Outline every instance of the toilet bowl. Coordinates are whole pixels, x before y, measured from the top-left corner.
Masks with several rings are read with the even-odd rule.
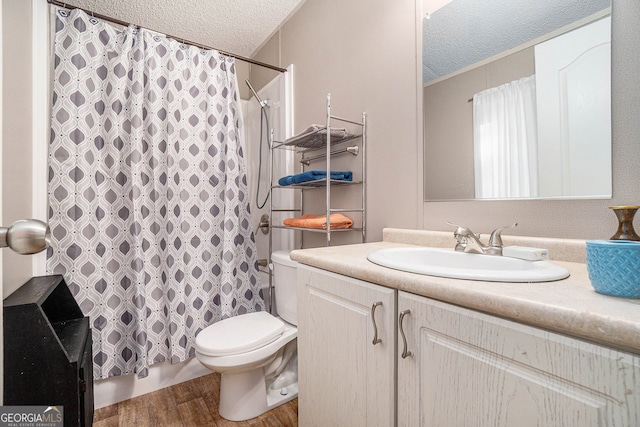
[[[196,357],[206,367],[221,374],[219,413],[222,417],[232,421],[241,421],[256,417],[273,408],[297,397],[297,354],[296,263],[290,260],[288,252],[276,252],[271,255],[274,268],[274,285],[279,317],[263,312],[250,313],[222,320],[207,327],[196,336]]]

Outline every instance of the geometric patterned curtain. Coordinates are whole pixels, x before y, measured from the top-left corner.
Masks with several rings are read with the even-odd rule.
[[[177,363],[194,355],[195,335],[211,323],[248,312],[265,310],[259,283],[244,156],[241,116],[234,60],[212,50],[202,50],[132,26],[122,31],[81,11],[59,10],[56,17],[52,123],[49,159],[49,221],[53,240],[48,252],[48,274],[62,274],[84,313],[90,317],[93,334],[94,376],[98,378],[135,373],[141,378],[148,374],[148,365],[166,361]]]

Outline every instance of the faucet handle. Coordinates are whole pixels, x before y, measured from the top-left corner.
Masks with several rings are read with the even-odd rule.
[[[489,246],[492,247],[502,247],[503,243],[501,238],[501,234],[504,229],[513,227],[517,227],[518,223],[514,223],[509,225],[497,228],[491,233],[489,241]]]
[[[456,232],[459,230],[460,230],[464,228],[447,220],[446,222],[447,224],[452,226],[457,227]]]
[[[454,249],[457,251],[464,251],[468,243],[468,239],[467,237],[471,231],[469,229],[447,221],[445,222],[449,225],[457,227],[453,234],[454,237],[457,243]]]
[[[454,232],[454,236],[464,236],[468,236],[472,235],[477,237],[478,238],[479,238],[479,234],[474,233],[472,230],[467,227],[465,227],[446,221],[447,224],[453,226],[457,227],[455,231]]]
[[[468,233],[472,233],[470,229],[466,227],[461,226],[453,223],[449,221],[446,221],[447,224],[452,226],[457,227],[455,231],[454,230],[454,234],[466,235]]]

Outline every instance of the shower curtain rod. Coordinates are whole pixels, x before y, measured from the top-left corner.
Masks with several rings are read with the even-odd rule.
[[[231,53],[212,47],[207,46],[203,44],[186,40],[182,38],[167,34],[165,34],[166,37],[181,41],[182,43],[208,50],[216,50],[224,55],[235,58],[236,59],[283,73],[287,71],[286,69],[239,55]],[[93,17],[124,26],[134,25],[138,27],[138,25],[125,22],[109,16],[99,14],[92,11],[56,0],[47,0],[48,3],[61,7],[79,9]],[[148,27],[149,30],[164,34],[163,32],[154,30]]]

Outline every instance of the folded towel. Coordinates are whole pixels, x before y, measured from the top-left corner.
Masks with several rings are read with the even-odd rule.
[[[279,179],[277,184],[284,186],[302,183],[326,178],[327,173],[326,170],[311,170],[299,174],[286,176]],[[334,180],[348,181],[352,181],[352,171],[330,171],[330,178]]]
[[[285,140],[285,145],[295,145],[298,147],[311,149],[320,148],[326,144],[326,137],[327,133],[326,126],[316,125],[318,124],[313,124],[298,134]],[[344,128],[333,128],[332,126],[330,134],[331,138],[337,140],[343,139],[352,135]]]
[[[297,218],[288,218],[283,221],[284,225],[290,227],[321,229],[327,229],[326,215],[321,215],[305,214]],[[343,229],[350,228],[354,222],[347,217],[341,214],[330,214],[330,229]]]

